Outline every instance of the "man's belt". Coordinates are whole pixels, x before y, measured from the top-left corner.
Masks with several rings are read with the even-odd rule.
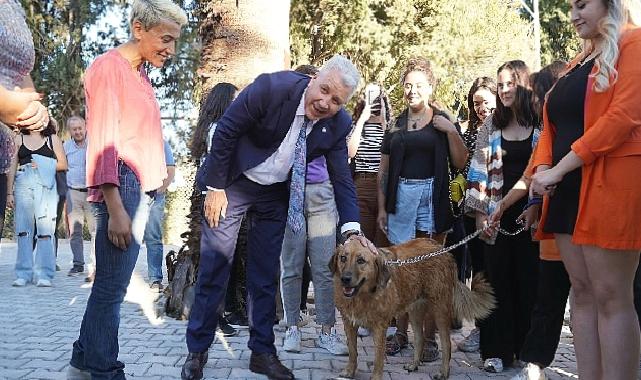
[[[81,192],[86,192],[89,190],[86,188],[70,188],[73,190]]]

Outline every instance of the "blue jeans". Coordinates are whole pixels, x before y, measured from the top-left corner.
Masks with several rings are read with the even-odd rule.
[[[165,214],[165,193],[157,193],[149,213],[149,217],[146,225],[144,237],[147,253],[148,277],[150,282],[158,281],[162,281],[163,277],[162,270],[163,258],[162,225]]]
[[[96,270],[94,284],[85,310],[78,340],[74,343],[70,364],[78,369],[87,370],[92,374],[92,379],[125,379],[124,364],[117,360],[119,350],[118,333],[120,318],[120,309],[136,263],[153,196],[141,190],[139,181],[133,171],[123,163],[119,162],[119,192],[124,207],[132,222],[132,240],[126,250],[122,250],[112,244],[108,237],[108,226],[109,216],[105,203],[93,203],[96,220]]]
[[[326,326],[333,326],[335,322],[335,311],[333,277],[328,265],[336,247],[336,228],[338,220],[334,197],[334,190],[330,181],[316,184],[307,184],[305,190],[305,215],[306,223],[298,234],[293,233],[290,228],[286,227],[281,252],[281,294],[286,324],[289,327],[297,325],[300,313],[302,274],[305,260],[309,256],[315,295],[316,323]]]
[[[16,277],[27,281],[52,280],[55,274],[54,231],[55,231],[58,196],[55,184],[55,170],[56,160],[34,154],[35,169],[30,163],[20,166],[16,172],[14,188],[15,208],[15,233],[18,249],[15,269]],[[37,231],[37,242],[35,252],[35,264],[33,242],[34,224]]]
[[[423,179],[407,179],[401,178],[398,185],[397,196],[396,209],[394,214],[388,214],[388,236],[390,243],[394,245],[406,242],[415,238],[417,230],[430,233],[435,232],[434,212],[432,199],[433,189],[433,178]]]

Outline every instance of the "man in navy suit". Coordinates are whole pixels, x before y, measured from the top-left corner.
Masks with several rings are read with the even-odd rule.
[[[337,55],[330,59],[313,78],[291,71],[263,74],[241,92],[219,121],[204,168],[196,178],[199,185],[207,188],[204,208],[205,219],[202,228],[200,261],[195,300],[191,313],[186,336],[189,353],[182,369],[182,379],[200,379],[207,359],[207,352],[214,339],[219,308],[223,300],[233,258],[236,239],[243,214],[248,213],[249,219],[247,271],[248,310],[250,326],[250,370],[267,376],[271,379],[294,379],[293,373],[279,362],[274,344],[275,299],[280,254],[285,227],[297,231],[297,217],[304,218],[299,200],[300,187],[304,185],[304,172],[300,165],[325,155],[334,192],[343,237],[360,234],[359,215],[355,191],[348,165],[346,138],[351,129],[351,118],[343,107],[352,95],[361,79],[358,71],[348,59]]]

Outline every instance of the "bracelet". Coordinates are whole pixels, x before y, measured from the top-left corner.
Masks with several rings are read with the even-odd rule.
[[[523,211],[527,210],[530,207],[534,205],[538,205],[542,204],[543,200],[543,198],[541,197],[535,197],[530,199],[529,199],[527,204],[524,206]]]

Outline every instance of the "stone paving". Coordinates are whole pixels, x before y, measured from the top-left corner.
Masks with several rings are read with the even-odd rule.
[[[58,262],[62,269],[55,277],[52,288],[37,288],[32,285],[22,288],[11,288],[16,251],[15,243],[3,242],[0,249],[0,287],[2,294],[0,301],[0,379],[64,379],[71,353],[72,343],[77,336],[90,287],[83,282],[84,277],[66,277],[71,265],[71,254],[68,241],[61,239]],[[163,317],[156,318],[154,296],[145,282],[146,270],[146,250],[142,249],[121,315],[119,359],[126,364],[125,372],[128,378],[143,379],[179,379],[181,366],[186,356],[185,333],[186,322]],[[293,368],[297,379],[311,380],[336,378],[346,363],[347,357],[335,357],[314,345],[319,328],[311,322],[303,331],[302,353],[278,352],[287,367]],[[249,372],[248,363],[250,352],[247,348],[248,331],[244,329],[238,336],[217,341],[212,347],[204,373],[205,379],[267,379]],[[490,379],[509,379],[517,373],[517,369],[508,369],[500,374],[488,374],[483,371],[478,353],[468,354],[456,350],[452,355],[450,380]],[[564,326],[564,335],[553,364],[545,372],[549,379],[578,378],[571,336]],[[418,372],[408,373],[401,367],[410,360],[413,351],[409,348],[402,351],[400,356],[388,357],[385,367],[385,379],[427,379],[438,370],[439,362],[421,366]],[[359,371],[356,379],[369,379],[373,360],[373,344],[371,338],[359,338]],[[453,343],[461,340],[472,328],[467,325],[460,331],[452,334]],[[276,327],[277,348],[281,346],[284,333],[282,328]],[[337,328],[342,334],[342,325]]]

